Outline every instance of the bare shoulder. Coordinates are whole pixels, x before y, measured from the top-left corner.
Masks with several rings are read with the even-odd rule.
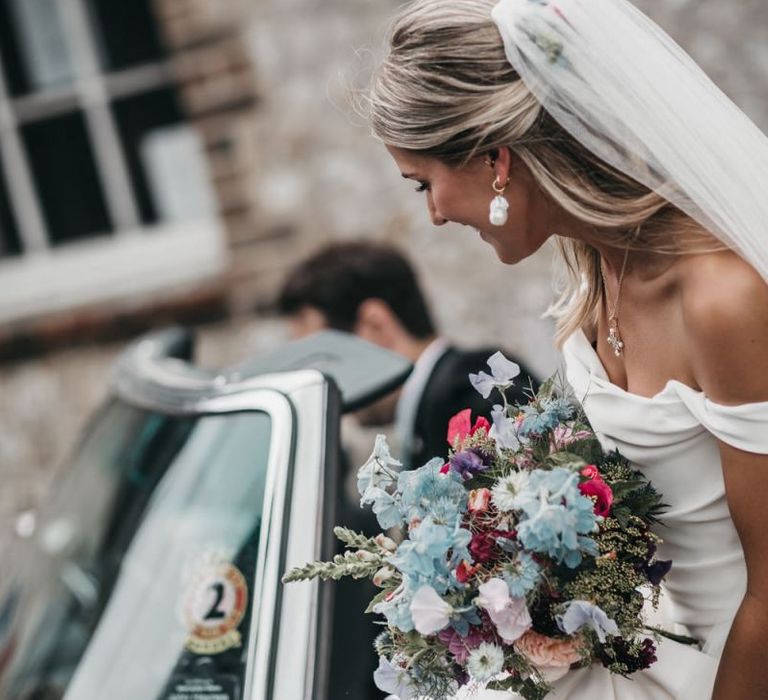
[[[682,262],[679,274],[683,320],[691,356],[691,361],[698,383],[709,397],[721,403],[734,404],[768,400],[768,363],[765,352],[768,347],[768,285],[748,263],[731,251],[694,255]]]

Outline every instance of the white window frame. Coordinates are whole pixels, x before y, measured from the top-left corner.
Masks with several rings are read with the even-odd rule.
[[[0,61],[0,161],[22,248],[22,254],[0,259],[0,323],[95,303],[175,288],[221,274],[229,260],[220,218],[214,215],[200,220],[147,227],[142,226],[123,148],[109,104],[116,98],[142,94],[158,87],[173,85],[173,76],[166,62],[157,62],[106,73],[102,72],[95,37],[96,32],[84,0],[57,0],[76,78],[67,88],[53,88],[18,97],[10,97]],[[96,168],[114,231],[109,235],[53,247],[49,245],[49,235],[19,131],[22,124],[76,110],[83,116],[94,156]]]

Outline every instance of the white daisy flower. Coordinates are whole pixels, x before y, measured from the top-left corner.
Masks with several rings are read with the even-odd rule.
[[[487,682],[497,675],[503,670],[504,662],[504,653],[501,647],[495,644],[484,642],[475,649],[470,652],[467,662],[466,667],[472,679],[481,683]]]
[[[492,501],[498,510],[502,512],[509,511],[516,509],[516,498],[521,491],[526,488],[530,475],[526,472],[514,472],[498,480],[492,489]]]

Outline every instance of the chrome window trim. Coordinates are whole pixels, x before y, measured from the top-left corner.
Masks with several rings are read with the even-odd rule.
[[[321,599],[317,582],[294,585],[285,596],[280,578],[290,565],[319,558],[322,547],[322,527],[325,505],[325,452],[327,444],[328,418],[325,411],[329,393],[328,381],[318,370],[303,370],[263,375],[241,380],[236,373],[220,374],[194,371],[183,361],[145,356],[146,363],[120,369],[112,391],[113,396],[136,407],[173,415],[216,415],[246,411],[264,411],[273,420],[258,561],[253,577],[253,605],[250,624],[246,671],[242,700],[279,700],[286,697],[307,699],[319,697],[317,684],[323,682],[316,672]],[[292,689],[286,695],[286,684]],[[314,533],[307,532],[309,523]]]

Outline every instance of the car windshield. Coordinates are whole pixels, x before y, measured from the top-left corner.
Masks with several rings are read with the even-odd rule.
[[[21,562],[0,601],[0,696],[27,700],[48,699],[173,700],[240,697],[248,642],[249,619],[263,508],[272,423],[268,413],[257,411],[188,417],[170,416],[139,409],[115,400],[106,406],[90,429],[46,511],[41,515],[32,550]]]

